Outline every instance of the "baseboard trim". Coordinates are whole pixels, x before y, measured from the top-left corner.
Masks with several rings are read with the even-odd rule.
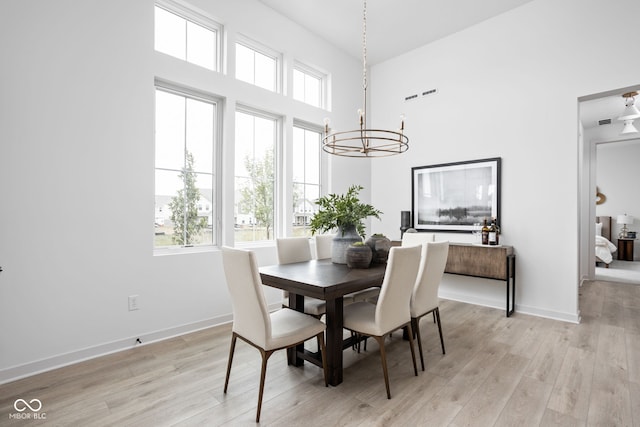
[[[66,353],[0,370],[0,384],[4,384],[41,373],[95,358],[164,340],[231,322],[233,316],[229,314],[166,329],[134,336]],[[137,338],[141,340],[141,344],[135,342]]]
[[[554,311],[542,309],[535,307],[517,305],[517,312],[525,314],[533,315],[539,317],[548,318],[554,320],[562,321],[570,323],[579,324],[580,322],[580,317],[579,313],[574,314]]]
[[[506,307],[506,301],[502,300],[471,297],[469,295],[447,291],[440,288],[439,295],[440,298],[477,305],[498,309],[505,311]],[[516,304],[515,307],[515,314],[521,313],[545,318],[579,324],[580,319],[579,314],[575,314],[552,311],[524,305]]]
[[[506,309],[506,301],[503,299],[500,300],[487,298],[482,298],[473,296],[463,293],[452,292],[445,290],[441,287],[438,293],[440,298],[461,302],[476,305],[492,308],[504,310]]]

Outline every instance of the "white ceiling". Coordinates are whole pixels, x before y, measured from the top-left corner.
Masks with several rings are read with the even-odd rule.
[[[367,59],[368,65],[379,63],[474,25],[498,15],[526,4],[533,0],[457,0],[453,1],[431,0],[370,0],[367,4]],[[357,59],[362,61],[362,26],[363,4],[362,0],[258,0]],[[622,127],[620,122],[616,120],[624,108],[623,93],[635,88],[628,88],[610,92],[580,103],[580,115],[585,129],[597,126],[600,119],[611,118],[614,125]]]
[[[378,63],[459,31],[463,29],[532,1],[528,0],[458,0],[454,1],[430,0],[370,0],[367,4],[367,63],[372,64]],[[259,0],[266,5],[358,59],[362,60],[362,36],[363,2],[359,0]]]
[[[628,90],[620,90],[620,93],[610,96],[606,96],[586,101],[580,102],[580,115],[584,128],[590,128],[598,126],[598,120],[608,119],[612,119],[612,125],[617,126],[622,130],[623,126],[622,122],[617,120],[625,108],[625,99],[621,96]],[[637,97],[635,101],[640,101]],[[635,104],[639,105],[640,103]]]

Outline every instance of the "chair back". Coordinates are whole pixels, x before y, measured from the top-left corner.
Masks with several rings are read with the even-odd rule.
[[[333,240],[336,234],[326,234],[322,235],[315,235],[316,259],[326,259],[332,257],[332,252]]]
[[[435,235],[432,233],[417,232],[413,233],[407,233],[405,232],[402,237],[402,242],[401,246],[411,246],[422,245],[423,243],[432,242],[435,240]]]
[[[411,317],[417,317],[430,311],[439,306],[438,291],[439,285],[443,276],[447,261],[449,245],[449,241],[442,241],[440,242],[428,242],[423,245],[420,266],[411,299]]]
[[[289,238],[280,238],[276,239],[276,243],[278,259],[279,264],[287,264],[312,260],[310,244],[308,237],[291,237]]]
[[[233,331],[256,344],[264,347],[271,334],[271,322],[267,304],[264,294],[255,256],[253,251],[223,247],[222,251],[224,271],[232,302],[233,310]]]
[[[410,321],[410,304],[411,294],[417,277],[420,261],[422,246],[413,246],[411,247],[391,247],[387,263],[385,274],[376,306],[375,322],[380,330],[391,331]]]

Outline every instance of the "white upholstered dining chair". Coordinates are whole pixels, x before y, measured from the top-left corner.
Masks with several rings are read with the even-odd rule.
[[[277,255],[279,264],[287,264],[308,261],[312,259],[310,243],[308,237],[290,237],[286,238],[276,238]],[[320,318],[326,311],[326,302],[316,298],[308,297],[304,297],[304,312]],[[283,307],[289,307],[289,296],[286,290],[283,294]]]
[[[414,246],[429,242],[433,242],[435,237],[433,233],[420,232],[410,233],[405,232],[402,237],[402,241],[401,246]]]
[[[314,236],[316,251],[316,259],[324,259],[331,258],[332,254],[332,250],[333,240],[336,234],[323,234],[321,235],[316,235]]]
[[[252,251],[223,247],[222,251],[224,271],[233,307],[233,325],[231,342],[224,388],[224,393],[227,392],[237,337],[241,339],[259,350],[262,358],[262,362],[256,418],[259,423],[268,359],[275,351],[292,347],[316,337],[322,357],[325,387],[327,384],[326,353],[324,337],[325,324],[311,316],[286,308],[269,313],[267,304],[263,291],[255,255]]]
[[[422,252],[420,265],[415,285],[411,296],[410,307],[412,326],[417,338],[422,370],[425,370],[423,353],[419,323],[421,318],[427,314],[433,313],[435,322],[437,322],[443,355],[445,353],[445,349],[439,311],[439,306],[438,289],[443,276],[447,260],[449,245],[449,241],[442,241],[440,242],[427,242],[422,245]]]
[[[277,255],[279,264],[287,264],[312,260],[311,249],[308,237],[289,237],[287,238],[277,238],[276,241]]]
[[[378,300],[375,305],[367,302],[358,302],[344,307],[344,328],[361,335],[368,336],[375,338],[379,345],[382,366],[388,400],[391,397],[384,341],[387,334],[400,328],[407,327],[409,342],[416,377],[417,371],[411,324],[410,305],[411,294],[416,282],[421,256],[421,246],[414,246],[410,247],[391,247],[386,269]]]

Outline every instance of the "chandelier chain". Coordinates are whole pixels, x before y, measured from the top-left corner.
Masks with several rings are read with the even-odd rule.
[[[367,51],[366,26],[366,14],[367,16],[366,7],[366,0],[364,0],[363,13],[363,25],[362,27],[363,31],[363,35],[362,39],[363,43],[362,49],[363,63],[363,88],[366,89],[367,87],[367,65],[366,61]]]

